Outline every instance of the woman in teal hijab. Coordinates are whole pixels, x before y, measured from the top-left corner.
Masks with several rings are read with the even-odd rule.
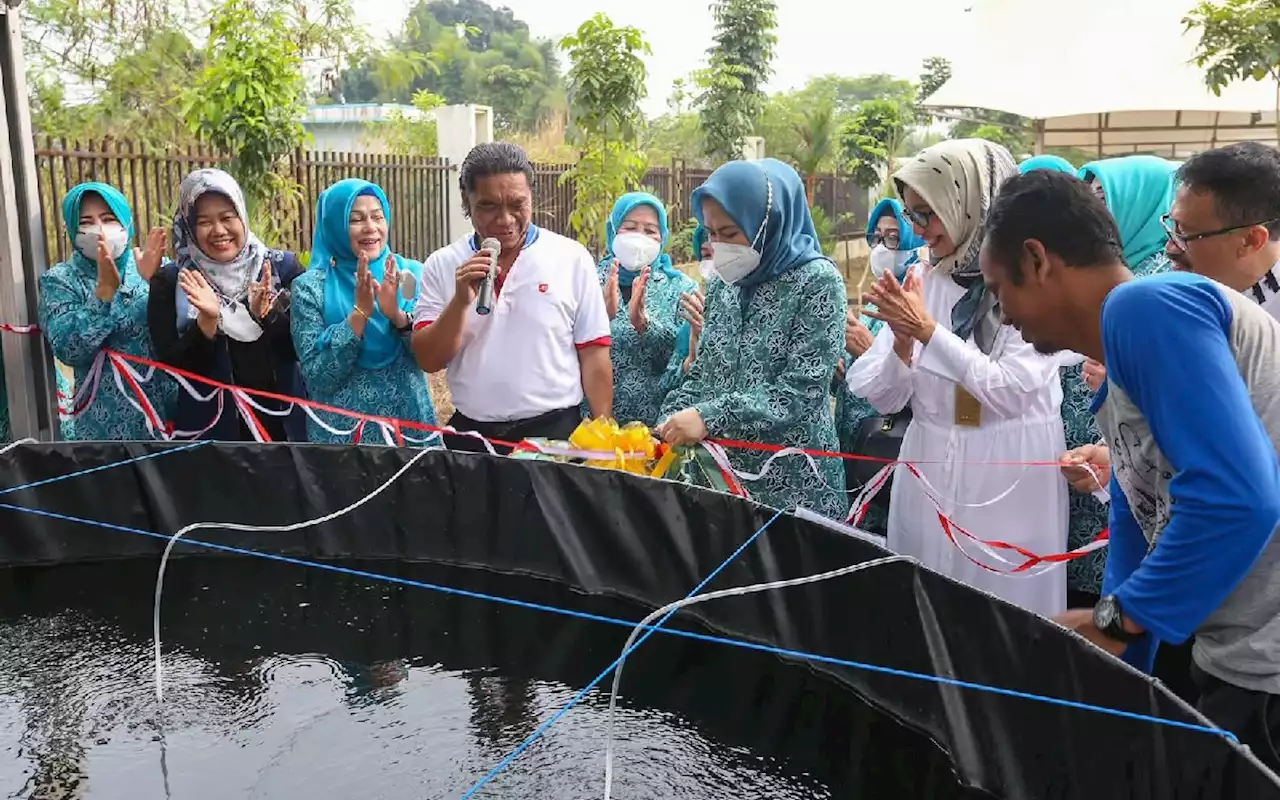
[[[878,280],[885,271],[892,271],[898,281],[902,282],[912,267],[919,262],[918,251],[926,244],[905,217],[901,202],[893,198],[886,198],[879,201],[868,216],[866,239],[871,249],[869,260],[869,273]],[[849,310],[846,321],[845,350],[837,379],[833,384],[833,393],[836,399],[835,418],[841,453],[857,453],[859,431],[865,420],[880,415],[868,401],[853,394],[843,379],[843,371],[860,357],[884,323],[864,315],[856,316]],[[887,504],[872,503],[860,524],[861,529],[881,535],[887,533]],[[845,486],[851,492],[861,487],[861,483],[853,473],[854,462],[850,461],[842,465],[847,472]],[[887,499],[888,491],[881,493]]]
[[[800,177],[791,167],[772,158],[753,162],[735,161],[721,166],[691,196],[691,208],[710,239],[717,280],[707,281],[704,327],[693,366],[684,384],[666,398],[659,435],[673,445],[691,445],[711,436],[780,446],[834,450],[838,445],[829,399],[831,382],[844,345],[845,287],[836,266],[821,252]],[[831,518],[844,518],[847,508],[840,461],[819,458],[820,476],[815,476],[804,458],[786,458],[775,461],[766,476],[744,483],[755,499],[774,508],[806,507]],[[769,453],[738,450],[729,453],[738,471],[759,472]]]
[[[292,283],[291,334],[309,394],[316,402],[359,412],[432,425],[436,422],[427,384],[410,351],[411,316],[423,265],[390,252],[389,241],[391,218],[388,200],[380,187],[365,180],[346,179],[328,188],[318,198],[310,268]],[[308,439],[313,442],[387,444],[389,433],[372,424],[358,430],[356,422],[348,417],[317,411],[324,423],[308,419]],[[424,433],[405,431],[406,437],[427,439]]]
[[[1126,264],[1138,276],[1164,271],[1170,266],[1164,254],[1166,236],[1160,218],[1170,210],[1175,192],[1175,173],[1178,165],[1164,159],[1147,155],[1136,155],[1087,163],[1079,170],[1078,176],[1093,186],[1103,199],[1118,224]]]
[[[613,414],[620,423],[639,421],[653,426],[670,386],[664,378],[677,350],[687,354],[691,327],[681,316],[681,297],[697,291],[697,284],[674,267],[666,250],[669,234],[666,208],[658,198],[646,192],[631,192],[617,199],[607,225],[607,251],[598,268],[611,321],[611,354],[614,382]]]
[[[165,230],[152,231],[141,259],[135,259],[133,247],[134,229],[131,208],[116,188],[100,183],[84,183],[73,188],[62,201],[63,226],[74,247],[70,258],[40,276],[39,324],[57,360],[72,368],[83,406],[78,409],[72,433],[77,440],[146,440],[160,437],[153,422],[166,423],[171,419],[177,388],[167,376],[156,370],[142,387],[158,421],[136,408],[137,398],[122,392],[104,359],[107,350],[153,359],[147,316],[149,280],[160,267],[165,244]],[[70,408],[73,399],[66,396],[62,404]]]
[[[1159,219],[1170,210],[1174,195],[1176,164],[1157,157],[1141,155],[1102,160],[1087,164],[1076,174],[1100,193],[1117,223],[1125,259],[1135,275],[1142,276],[1168,270],[1170,265],[1164,251],[1166,235]],[[1085,384],[1082,374],[1083,364],[1078,363],[1062,368],[1063,402],[1061,408],[1068,451],[1098,442],[1100,438],[1090,407],[1095,393]],[[1093,496],[1073,490],[1068,493],[1070,517],[1067,546],[1075,548],[1087,545],[1108,523],[1108,507]],[[1068,563],[1068,590],[1081,594],[1070,604],[1073,608],[1088,602],[1100,592],[1105,556],[1105,549]]]
[[[1077,170],[1069,161],[1062,157],[1050,154],[1044,154],[1031,157],[1021,162],[1018,166],[1019,174],[1025,174],[1030,171],[1042,169],[1054,170],[1076,175]]]

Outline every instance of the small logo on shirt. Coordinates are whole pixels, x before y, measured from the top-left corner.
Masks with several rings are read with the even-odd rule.
[[[538,291],[544,294],[548,292],[549,286],[547,283],[542,283],[538,285]]]

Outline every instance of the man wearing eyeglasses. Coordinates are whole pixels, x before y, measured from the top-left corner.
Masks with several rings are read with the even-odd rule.
[[[1275,318],[1280,319],[1280,150],[1257,142],[1244,142],[1201,152],[1182,164],[1175,177],[1179,183],[1170,212],[1161,218],[1167,237],[1165,253],[1177,270],[1201,274],[1246,295]],[[1074,488],[1085,493],[1101,490],[1111,469],[1108,447],[1099,444],[1076,449],[1064,457],[1064,472]],[[1106,374],[1097,366],[1094,390]]]
[[[1176,269],[1202,274],[1250,297],[1274,317],[1280,318],[1280,272],[1276,269],[1280,258],[1280,150],[1255,142],[1243,142],[1199,153],[1182,165],[1177,174],[1180,183],[1170,213],[1162,218],[1168,237],[1166,252]]]

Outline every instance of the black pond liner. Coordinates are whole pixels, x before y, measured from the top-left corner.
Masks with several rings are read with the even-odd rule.
[[[786,759],[810,752],[804,765],[842,797],[980,797],[944,785],[913,732],[941,747],[963,786],[1005,798],[1280,798],[1280,782],[1244,748],[1212,733],[865,669],[766,655],[778,667],[762,667],[758,652],[699,643],[697,653],[723,647],[712,670],[679,649],[682,639],[658,632],[631,657],[622,688],[629,703],[652,704],[697,719],[716,738]],[[610,471],[478,455],[431,452],[379,497],[349,516],[289,534],[198,530],[194,540],[308,560],[360,561],[366,570],[411,578],[433,568],[499,596],[535,593],[532,584],[555,583],[560,605],[639,620],[643,612],[683,597],[775,515],[772,510],[726,495]],[[3,486],[41,485],[0,495],[0,566],[17,568],[134,559],[154,568],[165,539],[128,534],[123,528],[168,534],[197,521],[281,526],[326,514],[358,500],[384,482],[415,453],[393,449],[293,445],[82,443],[24,446],[6,454]],[[911,564],[894,563],[821,583],[700,604],[675,616],[666,625],[792,650],[1203,726],[1207,721],[1153,680],[1106,656],[1047,621]],[[705,588],[709,591],[809,575],[885,556],[883,549],[788,514],[778,520]],[[526,625],[526,641],[438,661],[516,662],[578,687],[617,657],[603,644],[574,659],[551,657],[558,631],[598,624],[549,614]],[[206,633],[196,625],[165,625],[166,647],[235,659],[236,632]],[[385,653],[369,654],[368,644],[326,635],[325,650],[356,661],[412,657],[425,639],[391,636]],[[13,569],[0,602],[30,602],[56,591],[29,570]],[[288,604],[297,567],[253,560],[264,591]],[[897,747],[913,754],[917,785],[884,783],[886,767],[866,763]],[[314,642],[291,640],[289,614],[270,622],[244,623],[279,646],[319,649]],[[152,569],[132,569],[134,608],[146,610]],[[251,559],[184,544],[175,554],[239,564]],[[620,749],[618,770],[643,769],[644,752]],[[94,604],[93,593],[66,592],[69,603]],[[135,636],[148,639],[150,617],[136,619]],[[179,578],[165,601],[183,608]],[[614,627],[607,642],[619,644],[628,631]],[[289,578],[268,586],[273,565]],[[471,599],[466,619],[482,614]]]

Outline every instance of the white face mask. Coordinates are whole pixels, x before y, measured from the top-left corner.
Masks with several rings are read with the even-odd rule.
[[[714,259],[705,259],[700,262],[700,273],[703,279],[707,280],[717,275]]]
[[[870,270],[877,279],[882,277],[887,272],[891,272],[900,280],[903,276],[903,269],[906,263],[910,258],[914,251],[906,251],[890,250],[882,243],[873,248],[870,254],[869,263]]]
[[[752,273],[759,267],[762,255],[753,245],[764,240],[770,213],[772,209],[773,189],[771,181],[765,176],[767,191],[766,206],[761,224],[753,239],[752,245],[747,245],[719,242],[712,242],[714,268],[724,282],[733,285],[740,281]]]
[[[108,251],[112,260],[118,259],[125,251],[128,245],[128,235],[124,228],[117,223],[107,223],[100,225],[85,225],[81,226],[75,239],[75,245],[82,254],[91,261],[96,261],[100,234],[105,236]]]
[[[714,251],[713,264],[715,270],[723,281],[731,285],[736,283],[749,275],[757,269],[761,260],[761,254],[752,247],[747,245],[719,242],[715,242],[712,246]]]
[[[613,243],[613,252],[621,267],[626,270],[636,272],[651,264],[660,256],[661,244],[643,233],[629,232],[617,234]]]

